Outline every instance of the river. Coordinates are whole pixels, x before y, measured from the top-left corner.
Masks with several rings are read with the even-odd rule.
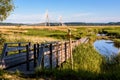
[[[110,40],[97,40],[94,42],[94,46],[97,51],[102,55],[109,58],[113,56],[116,56],[120,51],[120,49],[114,46],[114,42]]]

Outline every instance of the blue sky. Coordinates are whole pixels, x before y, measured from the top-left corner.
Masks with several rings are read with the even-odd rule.
[[[62,21],[65,22],[119,22],[120,20],[120,0],[13,0],[15,5],[15,9],[8,18],[4,22],[21,23],[38,23],[45,22],[45,13],[48,9],[49,18],[51,22],[59,22],[59,16],[62,16]]]

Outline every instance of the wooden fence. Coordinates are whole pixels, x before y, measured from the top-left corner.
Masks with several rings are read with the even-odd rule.
[[[62,65],[60,64],[67,60],[70,56],[68,53],[69,53],[69,43],[67,42],[63,43],[59,42],[54,43],[42,44],[40,48],[39,47],[40,51],[39,54],[40,56],[38,58],[38,66],[40,66],[48,68],[52,68]]]
[[[18,43],[5,43],[4,46],[1,57],[1,64],[0,62],[1,66],[0,64],[1,68],[4,68],[2,69],[6,68],[5,69],[9,68],[17,66],[21,64],[26,63],[26,58],[27,60],[26,55],[27,57],[26,50],[27,52],[26,47],[26,45],[29,45],[29,47],[31,43],[30,42],[26,42],[22,43],[20,42]],[[32,53],[31,51],[29,58],[30,56],[30,59],[34,59],[32,57]]]
[[[33,62],[33,66],[35,67],[40,66],[44,68],[54,68],[60,66],[61,66],[61,64],[70,58],[69,49],[70,51],[69,47],[70,49],[69,42],[67,41],[65,42],[53,42],[42,44],[37,44],[31,45],[31,43],[5,43],[4,46],[1,58],[1,60],[0,64],[1,68],[6,69],[13,68],[11,67],[19,66],[21,64],[26,64],[26,70],[28,70],[29,71],[31,66],[30,65],[32,60]],[[88,38],[82,38],[82,39],[74,41],[72,41],[72,48],[74,48],[80,44],[81,43],[86,43],[88,40]],[[16,52],[19,54],[15,54]],[[9,53],[11,54],[13,55],[9,55]],[[13,52],[14,54],[12,54]]]

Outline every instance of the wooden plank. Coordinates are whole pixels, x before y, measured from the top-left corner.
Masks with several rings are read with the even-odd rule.
[[[3,59],[12,59],[15,58],[13,57],[18,58],[22,56],[26,56],[26,53],[22,53],[20,54],[16,54],[4,57]],[[29,53],[32,54],[34,53]]]
[[[56,66],[56,55],[57,51],[56,53],[56,47],[54,46],[52,46],[52,67],[55,68]],[[53,53],[53,51],[54,51],[54,52]]]
[[[14,65],[17,64],[24,62],[26,62],[26,60],[27,60],[25,56],[23,57],[17,58],[13,60],[8,60],[10,61],[6,60],[8,61],[4,60],[4,63],[7,65],[12,64]],[[34,59],[31,57],[29,57],[29,59]],[[14,63],[15,64],[13,64],[13,63]]]
[[[26,45],[26,52],[27,50],[26,54],[27,52],[26,59],[26,69],[28,72],[30,68],[28,67],[30,67],[29,60],[29,47],[30,46]]]
[[[7,56],[7,50],[6,52],[7,44],[5,42],[3,49],[1,59],[6,56]]]
[[[18,43],[18,46],[21,47],[21,43]],[[21,52],[21,50],[18,50],[19,55]]]
[[[60,67],[61,61],[61,45],[58,45],[58,64]]]
[[[22,42],[24,43],[20,42],[18,43],[6,43],[4,44],[4,48],[2,52],[2,58],[1,59],[6,56],[8,56],[6,55],[10,52],[17,51],[20,53],[22,52],[20,51],[26,49],[24,45],[23,47],[22,44],[30,44],[27,42]],[[13,44],[14,44],[14,45],[13,46]],[[15,47],[15,45],[16,45],[16,46]]]
[[[22,64],[25,64],[26,62],[27,61],[22,61],[24,62],[14,64],[13,62],[14,65],[10,65],[8,66],[2,65],[5,67],[3,67],[5,70],[18,66]],[[30,59],[29,62],[34,60],[32,59]]]
[[[61,44],[61,62],[62,64],[63,56],[63,44]]]
[[[59,48],[58,44],[57,42],[57,44],[56,51],[57,49],[56,56],[56,67],[58,67],[58,46]]]
[[[17,46],[19,47],[11,47],[6,49],[6,52],[9,52],[22,50],[26,49],[26,47],[21,47]]]
[[[10,59],[8,59],[4,58],[5,63],[7,64],[8,63],[15,62],[16,60],[20,60],[20,61],[24,58],[26,58],[26,55],[24,55],[22,56],[14,57]],[[33,59],[34,58],[32,53],[30,56],[29,54],[29,59]]]
[[[42,63],[41,61],[41,66],[44,70],[44,54],[43,52]]]
[[[6,47],[19,47],[19,45],[19,44],[15,45],[9,45]],[[26,45],[21,45],[20,47],[26,47]]]
[[[3,62],[4,65],[2,66],[6,66],[3,68],[7,68],[5,69],[10,68],[17,66],[19,65],[17,64],[21,64],[26,62],[26,56],[24,56],[17,58],[18,57],[11,59],[7,60],[9,59],[5,60],[7,59],[3,59],[4,64]],[[29,61],[33,60],[33,57],[31,56],[29,56]]]
[[[5,61],[5,66],[7,67],[11,66],[25,62],[26,62],[27,58],[26,60],[26,57],[21,57],[21,58],[14,60],[9,60],[9,62],[7,61]]]
[[[20,43],[23,44],[27,44],[31,42],[14,42],[16,43],[12,42],[14,43],[10,42],[12,43],[5,43],[8,44],[16,44]]]
[[[34,67],[36,67],[37,63],[37,50],[36,52],[37,48],[36,50],[36,44],[34,44]]]
[[[41,45],[37,44],[37,58],[38,58],[40,50],[40,46]]]
[[[46,68],[50,68],[50,55],[44,55],[44,67]]]
[[[65,42],[64,46],[65,44],[65,61],[67,61],[67,43]]]
[[[41,66],[41,65],[44,53],[44,44],[41,44],[41,47],[38,49],[40,49],[38,59],[37,63],[40,68]]]
[[[50,44],[50,67],[52,70],[52,44]]]

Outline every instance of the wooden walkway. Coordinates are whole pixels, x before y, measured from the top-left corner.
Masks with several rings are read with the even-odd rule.
[[[1,59],[0,66],[3,69],[5,69],[9,71],[13,71],[13,72],[17,70],[19,70],[21,72],[25,73],[34,72],[34,69],[38,66],[49,68],[54,68],[61,65],[64,62],[68,59],[70,58],[69,49],[69,42],[63,42],[65,43],[59,42],[53,42],[51,43],[41,44],[37,44],[31,45],[31,43],[5,43]],[[80,40],[72,41],[72,47],[73,49],[77,46],[82,43],[87,43],[89,40],[89,38],[81,38]],[[14,55],[9,55],[9,54],[13,54]],[[15,54],[12,53],[17,53]]]

